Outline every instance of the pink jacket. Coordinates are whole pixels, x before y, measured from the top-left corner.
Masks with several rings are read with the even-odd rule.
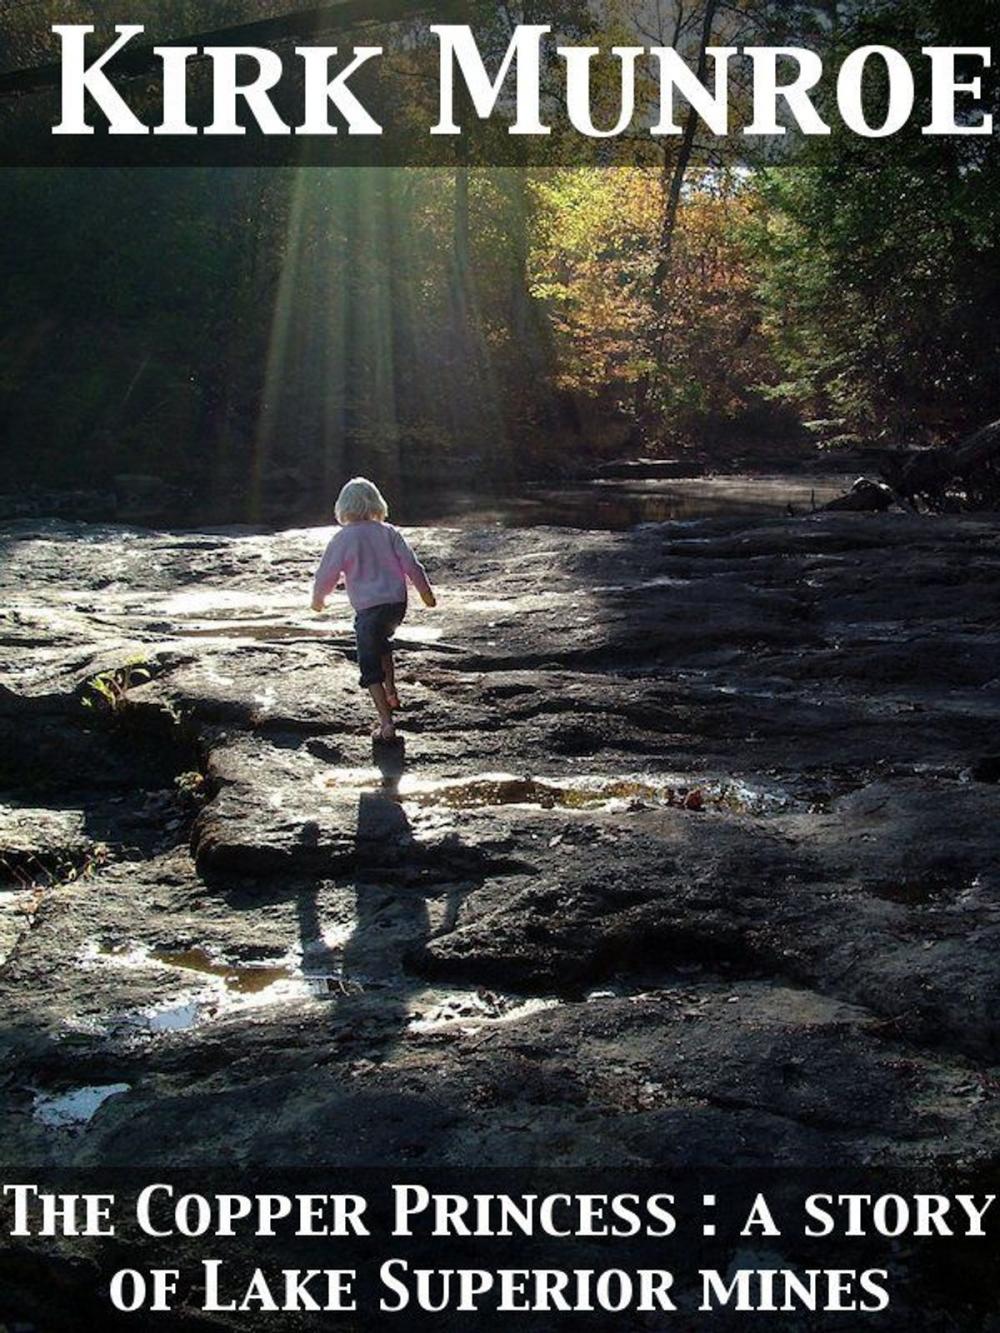
[[[315,601],[322,601],[334,590],[342,573],[350,603],[355,610],[363,610],[376,605],[406,603],[408,578],[422,596],[430,591],[426,573],[402,534],[390,523],[369,520],[345,524],[336,532],[328,545],[315,577],[313,595]]]

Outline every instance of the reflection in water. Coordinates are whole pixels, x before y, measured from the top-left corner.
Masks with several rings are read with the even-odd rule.
[[[789,792],[775,785],[753,786],[739,778],[716,778],[663,774],[574,774],[569,782],[560,777],[487,772],[460,779],[422,779],[398,775],[386,787],[393,800],[405,806],[433,809],[475,809],[507,805],[533,806],[546,809],[621,811],[646,805],[665,806],[697,812],[708,810],[728,814],[767,815],[789,810],[800,804]],[[323,778],[324,786],[342,792],[369,787],[376,777],[371,769],[336,769]]]
[[[133,1025],[152,1033],[185,1031],[195,1026],[201,1018],[206,1005],[200,997],[185,998],[141,1011],[132,1017]]]
[[[116,1011],[99,1027],[128,1039],[142,1039],[151,1035],[186,1032],[216,1018],[327,992],[326,977],[312,977],[294,956],[259,962],[233,962],[206,948],[195,946],[184,949],[152,949],[142,944],[93,942],[86,950],[82,961],[84,966],[147,971],[152,968],[180,974],[190,983],[179,995],[134,1009]]]
[[[494,523],[507,527],[553,526],[619,531],[644,523],[685,522],[714,517],[775,516],[789,513],[806,514],[845,492],[844,477],[834,475],[811,477],[792,474],[765,476],[742,475],[663,480],[605,480],[556,489],[529,488],[524,496],[489,500],[476,496],[437,496],[420,503],[406,520],[415,524],[471,527]]]
[[[622,803],[654,804],[698,811],[710,808],[732,813],[774,813],[788,807],[789,799],[783,795],[755,791],[740,781],[711,781],[687,784],[635,777],[605,778],[580,775],[570,784],[548,779],[495,774],[453,783],[441,783],[413,790],[403,798],[417,805],[475,808],[499,805],[526,805],[549,809],[587,810],[597,808],[616,808]]]
[[[247,995],[258,994],[280,981],[293,979],[296,975],[295,969],[289,965],[261,964],[232,964],[216,959],[206,950],[196,947],[181,951],[153,951],[149,956],[155,961],[180,970],[189,970],[204,975],[217,977],[222,981],[227,991]]]

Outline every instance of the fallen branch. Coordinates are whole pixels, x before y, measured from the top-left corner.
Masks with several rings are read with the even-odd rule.
[[[820,507],[819,512],[843,511],[850,512],[885,512],[894,502],[896,497],[892,488],[883,482],[860,476],[854,482],[848,492]]]
[[[941,508],[950,500],[967,509],[996,507],[1000,500],[1000,419],[987,425],[951,448],[931,449],[899,457],[888,456],[880,470],[885,481],[900,498],[911,503],[921,501],[927,508]]]

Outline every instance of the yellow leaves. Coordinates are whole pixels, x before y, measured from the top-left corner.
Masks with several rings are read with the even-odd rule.
[[[634,167],[603,169],[587,168],[537,173],[531,183],[537,209],[529,270],[533,295],[546,303],[558,342],[564,386],[596,392],[612,381],[625,385],[657,372],[646,343],[653,316],[651,297],[665,202],[662,171]],[[709,344],[724,344],[745,325],[753,284],[744,238],[753,203],[744,178],[718,172],[692,178],[685,189],[674,240],[673,261],[665,284],[668,292],[664,353],[685,364],[704,356]],[[720,353],[718,347],[706,360],[713,363]]]

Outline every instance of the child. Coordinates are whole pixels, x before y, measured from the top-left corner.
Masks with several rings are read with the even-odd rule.
[[[389,507],[376,486],[365,478],[357,476],[344,486],[335,505],[336,519],[341,526],[328,545],[314,580],[312,609],[319,613],[343,574],[347,594],[355,613],[355,628],[361,685],[369,688],[380,720],[372,735],[387,741],[394,739],[393,711],[399,707],[390,639],[407,610],[407,578],[413,583],[426,607],[436,607],[436,599],[423,568],[401,533],[386,521]]]

